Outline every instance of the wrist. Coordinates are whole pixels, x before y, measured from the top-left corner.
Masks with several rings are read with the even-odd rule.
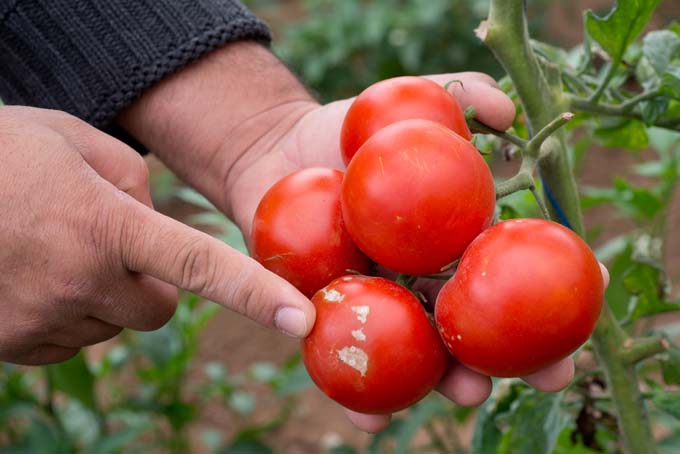
[[[233,215],[233,195],[229,193],[236,187],[234,175],[276,143],[275,138],[282,135],[308,110],[317,104],[301,84],[269,50],[254,42],[234,42],[207,55],[165,79],[146,93],[118,117],[119,123],[160,159],[183,180],[201,192],[228,215]]]

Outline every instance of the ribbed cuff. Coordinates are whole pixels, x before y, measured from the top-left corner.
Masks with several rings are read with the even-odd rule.
[[[6,103],[28,105],[67,111],[100,128],[107,128],[116,116],[152,85],[192,61],[226,43],[238,40],[255,40],[268,45],[271,38],[268,27],[238,2],[227,0],[91,0],[84,2],[73,0],[23,0],[15,3],[11,1],[2,3],[4,8],[0,10],[0,95]]]

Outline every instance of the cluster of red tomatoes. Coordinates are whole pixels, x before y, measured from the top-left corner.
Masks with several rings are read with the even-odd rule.
[[[381,81],[362,92],[352,104],[344,120],[340,141],[347,172],[324,168],[305,169],[292,174],[275,184],[262,199],[255,216],[251,236],[252,254],[264,266],[288,280],[313,300],[317,313],[316,325],[302,344],[305,367],[316,384],[331,398],[354,411],[377,414],[396,411],[411,405],[431,391],[443,375],[452,355],[461,363],[484,374],[502,377],[528,375],[569,355],[589,338],[603,303],[603,282],[598,263],[588,246],[575,234],[558,224],[538,219],[514,219],[491,225],[495,210],[494,181],[487,164],[469,141],[472,137],[456,99],[438,84],[415,76]],[[392,271],[415,276],[436,273],[460,258],[455,273],[439,293],[435,305],[436,326],[420,301],[409,289],[393,281],[371,276],[375,264]]]

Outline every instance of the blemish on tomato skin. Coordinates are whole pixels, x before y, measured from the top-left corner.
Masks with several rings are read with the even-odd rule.
[[[366,340],[366,336],[364,332],[363,333],[363,328],[359,328],[358,330],[353,330],[351,331],[351,335],[358,341],[364,341]]]
[[[364,377],[368,367],[368,357],[365,351],[358,347],[354,346],[350,346],[348,347],[344,347],[337,351],[338,356],[341,361],[360,372],[361,376]]]
[[[368,306],[353,306],[352,305],[351,310],[357,314],[357,318],[361,323],[365,324],[367,321],[367,317],[370,311],[370,307]]]
[[[327,290],[329,289],[323,287],[322,291],[323,295],[323,299],[327,302],[334,303],[339,303],[343,301],[345,297],[345,295],[334,289]]]
[[[286,252],[284,253],[276,254],[271,256],[264,259],[262,260],[265,262],[282,259],[285,257],[292,256],[296,254],[293,252]]]

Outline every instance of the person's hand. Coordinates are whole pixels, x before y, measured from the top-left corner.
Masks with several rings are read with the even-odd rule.
[[[162,215],[152,209],[146,164],[140,155],[125,145],[69,115],[60,112],[20,107],[0,107],[0,147],[2,158],[0,169],[0,352],[0,361],[31,365],[58,362],[73,356],[81,348],[113,337],[124,327],[140,330],[158,329],[173,315],[177,300],[176,286],[198,293],[267,325],[278,323],[280,328],[298,336],[304,336],[312,326],[315,308],[297,290],[253,261],[209,236]]]
[[[164,81],[145,95],[121,116],[119,122],[186,181],[205,195],[219,208],[235,220],[247,237],[257,205],[267,189],[281,178],[301,168],[321,166],[343,169],[339,147],[340,127],[351,100],[344,100],[321,106],[313,100],[284,66],[264,48],[254,43],[235,43],[207,56]],[[451,80],[461,81],[449,87],[463,108],[473,105],[478,120],[501,131],[510,126],[515,114],[514,105],[489,76],[479,73],[457,73],[429,77],[442,85]],[[478,405],[488,397],[491,390],[491,379],[453,361],[437,390],[460,405]],[[574,374],[573,358],[567,358],[543,370],[522,379],[539,390],[556,392],[568,385]],[[360,429],[371,432],[379,431],[389,423],[390,415],[366,415],[346,410],[350,420]]]

